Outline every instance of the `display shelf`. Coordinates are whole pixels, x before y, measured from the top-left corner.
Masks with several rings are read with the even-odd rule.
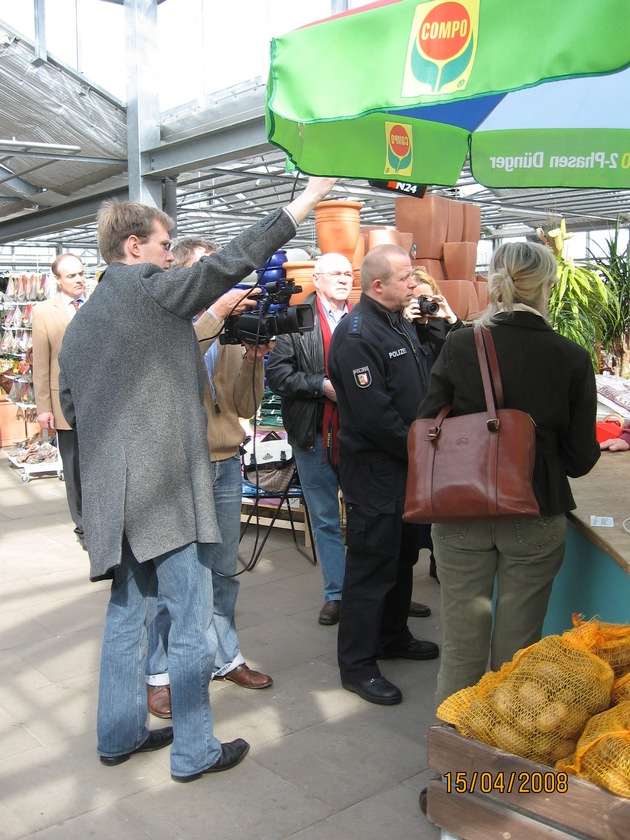
[[[63,468],[58,448],[54,443],[48,441],[48,432],[44,432],[42,438],[39,432],[12,446],[3,447],[1,451],[13,467],[17,470],[22,483],[28,483],[32,475],[55,474],[62,480]],[[54,435],[51,441],[55,441]]]

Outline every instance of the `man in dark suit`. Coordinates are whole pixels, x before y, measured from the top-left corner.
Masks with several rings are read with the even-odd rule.
[[[84,302],[85,274],[83,264],[79,258],[67,252],[57,257],[50,268],[57,282],[58,293],[53,297],[36,305],[33,310],[32,332],[33,340],[33,384],[38,415],[37,420],[42,430],[56,432],[58,448],[62,462],[66,493],[70,513],[75,525],[74,531],[80,544],[85,548],[82,511],[78,440],[76,431],[70,427],[63,414],[59,400],[59,372],[58,355],[66,329],[78,309]]]
[[[207,420],[203,405],[206,373],[191,319],[293,237],[297,226],[333,186],[332,179],[310,179],[305,190],[288,205],[245,231],[218,253],[204,257],[190,268],[162,269],[165,253],[169,251],[172,220],[159,210],[132,202],[107,202],[98,213],[98,246],[109,268],[66,334],[60,354],[60,401],[67,421],[77,428],[82,455],[84,523],[93,579],[113,578],[102,647],[97,724],[98,749],[103,765],[117,765],[138,752],[160,749],[171,743],[171,777],[184,783],[237,765],[250,748],[242,738],[222,745],[214,735],[208,689],[214,658],[206,633],[212,617],[212,584],[209,546],[221,539],[213,499],[212,477],[207,438]],[[158,586],[172,620],[169,638],[169,670],[174,727],[150,731],[146,728],[147,702],[145,675],[146,628],[155,615]]]

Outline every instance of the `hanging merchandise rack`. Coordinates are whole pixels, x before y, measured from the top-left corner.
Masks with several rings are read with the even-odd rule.
[[[32,424],[36,423],[37,412],[33,388],[32,363],[32,315],[34,306],[49,296],[49,275],[43,272],[9,274],[5,293],[0,293],[0,384],[2,388],[0,401],[7,411],[11,403],[16,409],[15,419],[8,419],[10,433],[0,435],[0,439],[5,446],[1,451],[20,472],[21,481],[26,484],[33,473],[52,473],[62,477],[62,468],[57,446],[38,430],[33,436]],[[23,424],[21,435],[18,424]]]

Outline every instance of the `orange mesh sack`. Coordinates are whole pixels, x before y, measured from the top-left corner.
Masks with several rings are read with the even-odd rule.
[[[615,705],[625,701],[630,701],[630,672],[614,682],[611,694],[611,704]]]
[[[580,635],[549,636],[519,652],[497,672],[487,673],[474,687],[463,689],[445,700],[437,710],[438,717],[454,725],[461,734],[540,763],[553,766],[557,760],[569,756],[575,749],[577,741],[590,717],[608,708],[614,676],[611,667],[588,649],[595,629],[589,628]]]
[[[597,627],[597,634],[593,649],[594,653],[609,663],[613,669],[616,677],[621,677],[630,671],[630,625],[609,623],[594,619],[587,621],[580,615],[573,615],[574,630],[578,632],[589,624]]]
[[[625,701],[591,718],[578,742],[574,755],[570,758],[557,763],[556,768],[593,782],[619,796],[630,798],[630,701]]]

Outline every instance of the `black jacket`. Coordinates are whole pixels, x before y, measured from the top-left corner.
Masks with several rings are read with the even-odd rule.
[[[300,449],[314,450],[316,432],[321,429],[323,403],[324,359],[323,342],[315,293],[305,297],[304,303],[310,305],[314,313],[314,330],[302,334],[296,333],[279,335],[275,340],[275,345],[269,355],[266,367],[266,376],[268,387],[281,398],[283,424],[290,444]]]
[[[348,458],[359,463],[375,462],[385,457],[397,459],[406,466],[408,429],[426,392],[428,378],[427,349],[420,344],[414,327],[403,319],[400,313],[392,313],[363,293],[357,306],[339,323],[332,337],[329,359],[329,375],[336,390],[340,417],[340,459]]]
[[[588,353],[573,342],[557,334],[546,321],[533,313],[515,312],[512,316],[505,314],[495,316],[492,330],[504,393],[505,407],[529,412],[536,424],[536,452],[533,487],[543,515],[556,515],[576,508],[567,477],[578,477],[589,472],[600,457],[595,431],[597,397],[593,367]],[[451,403],[453,416],[485,411],[485,401],[472,329],[464,328],[450,333],[431,373],[428,393],[418,412],[419,417],[434,418],[443,406]]]

